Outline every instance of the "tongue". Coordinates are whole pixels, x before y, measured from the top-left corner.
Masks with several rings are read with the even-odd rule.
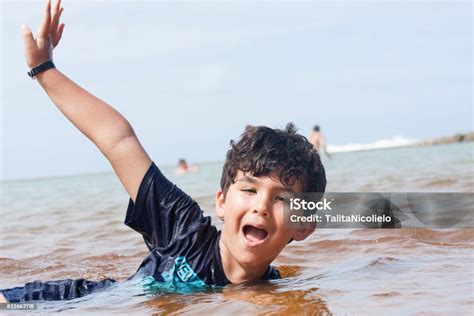
[[[244,233],[246,238],[253,242],[262,240],[267,236],[267,232],[265,230],[261,229],[249,225],[244,227]]]

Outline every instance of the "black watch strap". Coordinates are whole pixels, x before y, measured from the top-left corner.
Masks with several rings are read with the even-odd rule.
[[[52,61],[48,61],[46,62],[41,64],[33,68],[29,71],[28,72],[28,76],[29,74],[30,78],[34,79],[36,78],[34,77],[40,73],[55,67],[54,63]]]

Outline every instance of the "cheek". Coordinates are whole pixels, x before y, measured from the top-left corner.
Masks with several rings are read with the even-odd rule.
[[[251,207],[252,203],[252,199],[249,197],[239,193],[236,193],[233,197],[230,206],[234,213],[240,213],[244,212]]]
[[[226,203],[225,218],[231,222],[235,224],[239,224],[238,222],[241,217],[246,213],[247,206],[245,205],[246,201],[242,197],[236,196],[231,200]]]
[[[273,215],[276,227],[282,228],[286,226],[285,223],[285,215],[284,206],[278,205],[274,207],[273,214]]]
[[[284,216],[284,212],[283,210],[279,210],[274,212],[274,219],[275,227],[277,232],[277,239],[281,240],[285,240],[290,238],[294,233],[295,229],[289,227],[288,223],[285,220]]]

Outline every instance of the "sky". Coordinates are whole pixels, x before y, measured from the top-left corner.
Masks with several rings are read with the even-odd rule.
[[[64,1],[63,23],[67,24],[61,42],[54,52],[54,61],[58,69],[89,91],[113,106],[129,120],[146,150],[158,165],[176,164],[181,156],[194,163],[223,160],[231,139],[237,139],[247,124],[282,127],[293,121],[303,135],[307,135],[314,124],[319,124],[329,144],[368,143],[397,136],[413,139],[426,139],[473,130],[472,83],[472,3],[451,1],[339,1],[335,2],[245,1],[180,2],[160,1]],[[1,179],[31,178],[112,170],[98,150],[63,117],[37,83],[28,78],[22,49],[21,24],[26,24],[36,31],[42,16],[44,1],[1,1]]]

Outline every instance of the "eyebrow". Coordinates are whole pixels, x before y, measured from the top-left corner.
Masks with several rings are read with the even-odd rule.
[[[247,176],[245,175],[238,179],[237,182],[248,182],[253,184],[257,184],[259,181],[257,177]],[[294,190],[287,186],[278,186],[277,188],[282,191],[294,194],[296,194],[296,192]]]
[[[244,182],[257,183],[258,181],[259,180],[255,177],[247,176],[243,176],[236,181],[238,182]]]

